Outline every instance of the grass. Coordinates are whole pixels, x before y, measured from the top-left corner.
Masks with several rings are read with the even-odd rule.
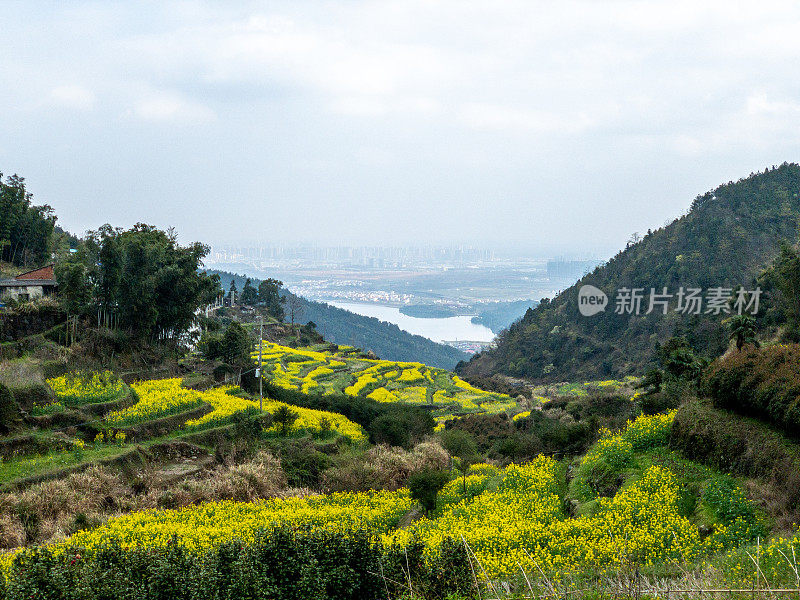
[[[0,383],[12,389],[26,387],[36,384],[44,384],[44,378],[39,364],[33,359],[29,357],[22,357],[24,358],[10,359],[0,361]]]
[[[122,454],[136,445],[130,444],[119,446],[103,446],[92,448],[86,448],[80,451],[72,450],[53,452],[43,455],[0,461],[0,484],[8,484],[20,479],[42,475],[102,460]]]

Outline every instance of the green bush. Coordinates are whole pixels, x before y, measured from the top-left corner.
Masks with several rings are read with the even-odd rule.
[[[800,447],[785,436],[759,421],[716,408],[710,401],[692,400],[682,405],[674,419],[671,431],[670,445],[681,452],[686,458],[712,466],[718,470],[744,476],[761,478],[775,486],[784,510],[800,518]]]
[[[17,405],[11,392],[6,386],[0,383],[0,434],[4,435],[10,432],[12,424],[20,418]]]
[[[325,454],[317,450],[312,443],[304,440],[297,443],[290,443],[283,446],[281,452],[281,465],[289,484],[295,486],[306,486],[315,487],[319,485],[322,473],[331,466],[331,459]]]
[[[408,480],[408,487],[410,491],[412,499],[417,500],[422,506],[426,513],[432,512],[436,507],[436,501],[438,493],[446,484],[449,480],[449,475],[447,472],[430,469],[424,469],[412,473]]]
[[[705,377],[705,389],[717,407],[732,410],[741,414],[752,416],[772,422],[796,437],[800,434],[800,345],[793,344],[748,350],[732,353],[714,362],[710,367]]]
[[[416,407],[394,403],[382,403],[366,398],[343,395],[328,395],[304,394],[296,390],[283,388],[264,382],[264,391],[270,398],[293,405],[342,414],[352,421],[364,427],[369,436],[369,441],[374,444],[383,443],[398,446],[408,447],[432,434],[436,423],[428,411]]]
[[[474,597],[474,591],[467,554],[462,544],[447,539],[433,556],[423,560],[423,545],[416,540],[404,547],[383,548],[377,539],[362,531],[352,531],[345,534],[280,527],[272,531],[258,533],[252,542],[231,541],[202,553],[192,553],[175,542],[164,548],[124,550],[114,543],[91,553],[79,548],[67,548],[63,553],[47,548],[35,548],[22,551],[12,564],[6,589],[0,583],[0,596],[3,600],[58,599],[92,600],[124,598],[132,600],[188,600],[269,598],[276,600],[375,600],[408,592],[405,583],[410,577],[415,592],[431,600],[440,599],[452,594]]]

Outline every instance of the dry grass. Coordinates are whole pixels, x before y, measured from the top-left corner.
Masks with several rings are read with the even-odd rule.
[[[288,488],[280,462],[267,452],[261,452],[251,460],[234,466],[218,465],[202,469],[177,483],[173,475],[147,467],[131,477],[100,466],[94,466],[82,472],[72,474],[62,479],[43,482],[21,492],[0,494],[0,548],[11,548],[27,544],[53,542],[73,534],[79,523],[99,524],[114,516],[147,508],[177,508],[210,501],[229,499],[240,501],[252,501],[262,498],[307,494],[308,490]],[[27,531],[22,519],[33,515],[36,523],[34,539],[30,539],[32,530]]]
[[[400,448],[383,445],[372,447],[366,454],[338,467],[326,471],[322,478],[322,487],[326,492],[345,491],[362,491],[372,489],[380,489],[395,490],[403,486],[411,473],[428,468],[443,470],[449,467],[450,456],[442,446],[435,442],[422,442],[409,451]]]
[[[10,388],[19,388],[39,384],[44,384],[44,379],[39,365],[35,362],[28,358],[15,359],[0,361],[0,382]]]

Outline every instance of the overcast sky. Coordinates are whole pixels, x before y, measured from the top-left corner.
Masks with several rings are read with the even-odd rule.
[[[800,2],[626,1],[443,1],[135,2],[25,2],[3,1],[0,41],[0,172],[25,176],[37,202],[53,205],[63,226],[78,233],[107,222],[126,227],[138,221],[178,228],[181,241],[318,242],[322,244],[432,244],[511,245],[539,250],[610,253],[631,235],[680,215],[698,193],[767,166],[800,158]]]

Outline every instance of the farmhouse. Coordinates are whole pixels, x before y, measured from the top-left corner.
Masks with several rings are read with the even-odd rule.
[[[0,280],[0,300],[16,300],[23,301],[53,294],[57,286],[55,278],[52,264],[21,274],[12,279]]]

